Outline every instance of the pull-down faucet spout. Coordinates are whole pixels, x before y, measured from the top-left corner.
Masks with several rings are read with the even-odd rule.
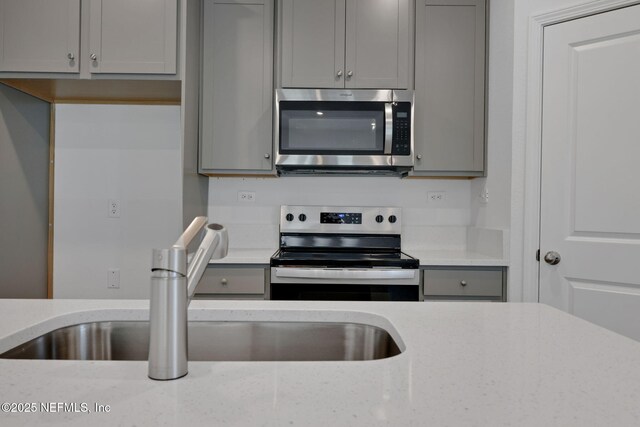
[[[228,248],[228,239],[227,230],[219,224],[208,224],[207,217],[196,217],[172,247],[168,249],[153,249],[150,307],[150,341],[148,375],[153,380],[168,380],[180,378],[188,374],[187,333],[187,308],[210,259],[218,259],[226,256]],[[189,244],[206,225],[206,232],[198,249],[187,267],[187,254],[186,249]]]

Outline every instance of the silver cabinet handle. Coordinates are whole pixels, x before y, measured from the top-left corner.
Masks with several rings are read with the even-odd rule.
[[[561,259],[561,258],[560,254],[554,251],[550,251],[545,254],[544,258],[545,262],[546,262],[551,265],[556,265],[560,263]]]
[[[353,75],[353,71],[348,71],[347,74],[347,78],[351,78]]]
[[[96,61],[97,59],[97,55],[94,53],[93,52],[90,56],[90,58],[92,61]]]
[[[336,76],[337,74],[338,79],[339,78],[343,76],[343,70],[338,70]]]
[[[224,286],[225,286],[229,283],[228,282],[227,278],[222,278],[221,280],[221,284]]]
[[[417,160],[421,160],[422,159],[422,155],[421,154],[417,154],[416,156]]]
[[[461,286],[465,287],[467,284],[468,283],[464,280],[463,279],[460,283]]]
[[[75,57],[73,53],[68,53],[67,57],[69,57],[67,58],[72,61],[76,58]]]
[[[269,153],[265,153],[264,156],[265,159],[270,159],[270,155]]]

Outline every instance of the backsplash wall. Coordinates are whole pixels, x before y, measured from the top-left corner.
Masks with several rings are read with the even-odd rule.
[[[419,245],[426,247],[432,245],[455,249],[465,245],[465,229],[470,223],[470,180],[426,179],[402,179],[390,177],[315,177],[252,178],[209,178],[209,209],[208,214],[210,221],[224,224],[229,230],[231,248],[277,248],[280,205],[392,206],[403,207],[403,238],[408,247]],[[238,192],[254,192],[256,197],[253,202],[239,201]],[[443,201],[429,202],[428,192],[445,192]],[[425,241],[425,236],[432,236],[431,241]]]
[[[54,247],[53,290],[55,298],[148,298],[150,285],[151,251],[153,247],[166,247],[174,242],[182,227],[181,204],[180,106],[58,104],[55,110],[55,160]],[[120,288],[107,288],[108,272],[112,268],[120,271]],[[120,218],[108,217],[109,199],[120,200]]]

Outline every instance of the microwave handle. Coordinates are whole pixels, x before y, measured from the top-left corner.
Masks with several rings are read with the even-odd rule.
[[[385,103],[385,127],[384,150],[384,154],[391,155],[392,153],[393,128],[393,110],[392,103]]]

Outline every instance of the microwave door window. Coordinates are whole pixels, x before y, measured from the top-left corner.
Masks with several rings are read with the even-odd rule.
[[[384,110],[367,111],[357,110],[335,110],[318,108],[311,110],[281,110],[281,138],[280,145],[282,153],[301,154],[322,154],[349,155],[382,154],[384,150]]]

